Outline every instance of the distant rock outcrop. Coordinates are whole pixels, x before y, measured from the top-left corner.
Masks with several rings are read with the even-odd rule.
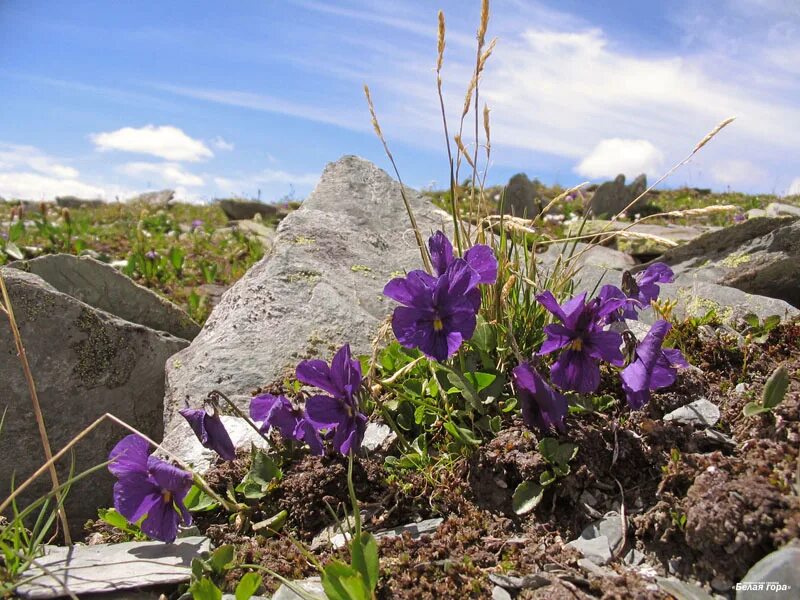
[[[164,208],[174,201],[175,191],[170,189],[165,189],[165,190],[143,193],[127,200],[130,203],[138,203],[153,207]]]
[[[219,205],[229,220],[247,220],[252,219],[257,215],[264,217],[272,217],[278,214],[277,206],[272,204],[268,204],[257,201],[238,199],[224,199],[219,201]]]
[[[60,196],[56,198],[56,203],[59,207],[72,209],[83,208],[94,208],[103,204],[103,201],[99,199],[85,199],[72,196]]]
[[[630,185],[625,186],[625,175],[620,174],[612,181],[606,182],[598,186],[589,202],[588,208],[595,217],[613,216],[626,209],[629,204],[647,190],[647,180],[644,174],[638,175]],[[635,209],[644,204],[644,198],[626,210],[628,213],[635,212]]]
[[[518,173],[511,178],[504,191],[503,202],[503,213],[512,215],[517,217],[531,219],[537,216],[542,211],[542,184],[535,178],[532,182],[525,173]]]

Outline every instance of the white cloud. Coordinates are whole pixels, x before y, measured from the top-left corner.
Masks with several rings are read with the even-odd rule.
[[[600,141],[582,161],[575,168],[576,173],[591,178],[614,177],[621,172],[628,177],[634,177],[641,173],[645,173],[652,176],[660,174],[664,158],[663,153],[649,141],[641,139],[628,139],[613,138]]]
[[[73,179],[78,177],[79,173],[76,169],[62,164],[57,160],[43,153],[33,146],[5,144],[0,144],[0,171],[23,168],[32,170],[44,175],[65,179]]]
[[[184,170],[180,164],[168,162],[164,163],[132,162],[120,166],[118,170],[123,173],[129,176],[139,178],[147,178],[154,177],[160,182],[166,184],[173,184],[183,186],[202,186],[204,182],[203,178],[199,176]]]
[[[737,186],[752,183],[762,183],[766,181],[768,177],[768,173],[763,169],[748,160],[736,159],[729,159],[716,162],[711,165],[710,170],[711,175],[717,182],[731,186]]]
[[[197,161],[213,157],[213,153],[202,141],[194,139],[189,136],[180,129],[172,126],[158,126],[148,125],[141,128],[125,127],[114,131],[92,134],[90,138],[100,151],[117,150],[135,153],[148,154],[172,161]]]
[[[796,195],[800,195],[800,177],[793,180],[790,184],[786,192],[786,196]]]
[[[217,136],[213,142],[213,146],[217,149],[223,151],[231,151],[235,149],[235,145],[232,143],[227,141],[223,138],[221,136]]]
[[[87,198],[97,198],[108,197],[107,192],[104,188],[81,182],[74,179],[62,179],[31,172],[1,172],[0,177],[0,196],[11,199],[52,200],[57,196],[72,195]]]

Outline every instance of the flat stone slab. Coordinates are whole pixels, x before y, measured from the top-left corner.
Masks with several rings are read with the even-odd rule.
[[[754,565],[736,586],[736,600],[755,600],[767,597],[782,600],[787,600],[800,597],[800,543],[796,542],[769,554]]]
[[[47,546],[43,557],[36,560],[37,566],[25,572],[21,579],[36,578],[18,587],[17,592],[22,598],[33,599],[57,598],[67,596],[66,590],[81,597],[85,594],[118,592],[152,586],[177,584],[190,580],[191,560],[209,550],[209,541],[203,537],[180,538],[176,543],[166,544],[159,542],[129,542],[117,544],[102,544],[90,546],[59,547]]]
[[[719,407],[705,398],[700,398],[663,416],[663,421],[675,421],[686,424],[699,425],[703,425],[707,427],[712,427],[719,421],[720,415]]]
[[[305,579],[293,581],[292,584],[306,593],[324,600],[326,596],[319,577],[310,577]],[[301,596],[290,589],[286,584],[282,584],[276,591],[271,600],[306,600]]]

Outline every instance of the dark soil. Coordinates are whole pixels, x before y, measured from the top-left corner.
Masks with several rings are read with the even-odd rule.
[[[414,540],[408,534],[379,541],[381,571],[378,598],[456,599],[491,597],[490,574],[540,575],[537,587],[510,591],[517,598],[669,598],[656,584],[654,575],[679,577],[732,598],[731,588],[756,561],[793,538],[800,538],[800,497],[798,493],[798,451],[800,445],[800,322],[777,327],[767,342],[742,351],[730,337],[701,340],[692,326],[678,327],[674,337],[695,367],[684,370],[675,386],[656,394],[642,411],[632,412],[619,404],[608,412],[569,416],[565,440],[579,445],[569,475],[549,487],[537,509],[521,518],[512,511],[512,491],[524,480],[537,480],[547,465],[537,449],[539,438],[519,421],[508,421],[498,435],[471,455],[420,472],[388,471],[380,456],[359,459],[353,472],[360,509],[368,514],[364,528],[374,531],[441,515],[445,520],[434,533]],[[292,580],[318,574],[289,536],[305,544],[333,521],[326,504],[341,518],[349,506],[346,482],[347,462],[340,457],[311,457],[302,455],[286,461],[282,482],[251,516],[254,522],[286,509],[290,516],[278,537],[259,537],[218,516],[204,517],[199,526],[216,544],[233,543],[237,548],[237,564],[260,564]],[[579,536],[585,527],[612,509],[627,516],[625,539],[609,566],[588,570],[577,563],[582,557],[565,543]],[[791,373],[790,391],[774,413],[744,418],[743,405],[760,397],[765,379],[781,363]],[[695,426],[663,421],[664,414],[703,396],[720,407],[721,419],[712,435]],[[208,480],[222,491],[229,483],[236,484],[248,469],[248,456],[215,469]],[[633,548],[644,554],[647,568],[628,567],[621,558]],[[347,550],[322,549],[314,553],[323,562],[336,555],[347,559]],[[601,391],[623,397],[610,376]],[[230,571],[226,583],[231,591],[244,571]],[[738,382],[749,386],[744,394],[733,391]],[[277,582],[265,576],[268,591],[277,588]]]

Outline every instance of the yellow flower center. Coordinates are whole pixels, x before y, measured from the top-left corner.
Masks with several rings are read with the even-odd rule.
[[[173,501],[172,500],[173,496],[171,491],[167,490],[163,490],[162,493],[162,501],[163,501],[165,505]]]
[[[441,319],[437,317],[437,318],[434,319],[433,324],[434,331],[441,331],[443,328],[443,323]]]
[[[570,349],[577,351],[581,351],[583,346],[583,342],[581,338],[575,338],[571,343],[570,345]]]

